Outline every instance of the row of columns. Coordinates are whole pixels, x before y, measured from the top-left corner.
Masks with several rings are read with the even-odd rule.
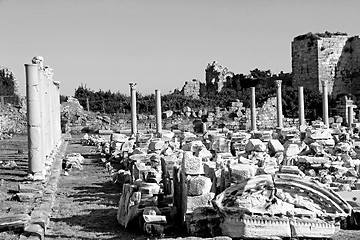
[[[130,88],[131,104],[131,134],[136,136],[137,132],[137,125],[136,106],[136,83],[129,83]],[[161,95],[160,90],[155,90],[156,108],[156,133],[159,137],[160,136],[162,132],[162,121],[161,102]]]
[[[275,82],[277,89],[277,126],[279,129],[283,128],[283,122],[282,103],[281,86],[282,80],[275,80]],[[327,82],[324,81],[322,85],[323,107],[323,120],[325,125],[329,127],[329,122],[328,99],[328,89]],[[299,86],[298,89],[299,114],[299,125],[300,127],[305,125],[305,118],[304,101],[304,97],[303,86]],[[256,121],[256,114],[255,91],[255,87],[251,87],[251,130],[257,130]],[[353,117],[352,111],[348,111],[350,112],[348,121],[351,125]]]
[[[130,87],[131,101],[131,133],[136,135],[137,131],[136,106],[136,83],[129,83]],[[277,89],[276,93],[277,97],[277,126],[279,129],[283,128],[283,123],[282,100],[282,90],[281,88],[282,80],[275,80],[275,82]],[[161,105],[161,95],[159,90],[155,90],[156,106],[156,132],[159,136],[162,132]],[[329,127],[328,98],[328,88],[327,83],[325,80],[322,85],[323,103],[323,120],[325,125]],[[305,118],[304,99],[304,95],[303,86],[299,86],[298,89],[299,115],[299,127],[305,126]],[[256,110],[255,91],[255,87],[251,87],[251,112],[251,130],[257,130],[256,119]],[[353,112],[351,107],[349,107],[348,121],[351,125],[353,117]]]
[[[53,73],[52,69],[46,66],[43,66],[43,57],[34,57],[32,60],[32,64],[25,64],[26,85],[27,107],[28,150],[28,174],[39,180],[45,178],[46,170],[46,160],[52,155],[59,145],[61,138],[60,100],[59,81],[52,81]]]

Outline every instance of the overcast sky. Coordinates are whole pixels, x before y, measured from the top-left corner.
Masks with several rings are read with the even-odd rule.
[[[129,82],[137,82],[137,90],[144,94],[153,93],[158,88],[164,95],[177,88],[181,89],[185,82],[195,78],[204,82],[205,70],[207,64],[215,60],[235,73],[248,74],[250,70],[257,68],[264,70],[270,69],[272,73],[291,72],[291,42],[295,36],[311,32],[346,32],[349,36],[359,35],[360,31],[359,17],[360,1],[356,0],[337,1],[331,0],[202,0],[96,0],[0,0],[1,39],[0,44],[0,64],[13,70],[20,83],[22,94],[25,95],[25,82],[24,63],[30,63],[33,56],[44,56],[44,63],[54,69],[54,80],[61,81],[61,94],[66,95],[73,95],[76,88],[82,84],[95,91],[102,90],[129,94]]]

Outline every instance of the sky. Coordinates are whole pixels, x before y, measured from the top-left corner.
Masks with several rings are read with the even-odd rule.
[[[61,95],[73,96],[76,89],[81,85],[95,91],[101,90],[121,93],[129,95],[129,82],[136,82],[138,91],[145,95],[154,93],[157,88],[163,94],[167,94],[175,89],[181,89],[186,81],[197,79],[205,83],[205,69],[208,63],[215,61],[235,73],[248,74],[252,69],[269,70],[273,73],[291,72],[291,43],[294,37],[311,32],[344,32],[351,36],[360,35],[359,17],[360,1],[354,0],[189,0],[0,0],[0,40],[0,65],[12,69],[20,85],[21,93],[25,96],[25,73],[24,64],[29,63],[34,56],[44,56],[44,64],[54,69],[54,80],[60,81]]]

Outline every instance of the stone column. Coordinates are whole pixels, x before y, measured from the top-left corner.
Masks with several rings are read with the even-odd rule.
[[[251,130],[257,130],[256,121],[256,110],[255,93],[255,87],[251,87]]]
[[[162,119],[161,102],[161,95],[160,90],[155,90],[156,104],[156,133],[159,137],[161,135],[162,131]]]
[[[130,87],[131,97],[131,134],[137,135],[137,124],[136,107],[136,83],[129,83]]]
[[[275,82],[277,89],[277,127],[280,129],[284,128],[283,127],[283,121],[282,104],[282,97],[281,86],[282,80],[275,80]]]
[[[202,133],[206,133],[207,131],[207,126],[205,122],[203,122],[202,125]]]
[[[328,88],[327,81],[323,81],[322,83],[323,97],[323,121],[326,126],[329,126],[329,122],[328,109]]]
[[[58,81],[53,81],[55,89],[55,111],[55,119],[56,139],[56,144],[58,147],[61,141],[62,132],[61,129],[61,115],[60,110],[61,112],[60,95],[60,82]]]
[[[39,77],[39,68],[37,64],[25,64],[26,85],[27,107],[27,119],[28,141],[28,173],[32,175],[39,174],[43,175],[44,165],[42,139],[42,134],[40,100]]]
[[[304,97],[303,86],[299,86],[298,89],[298,94],[299,110],[299,127],[304,126],[305,124],[305,119],[304,102]]]
[[[352,125],[354,117],[353,107],[351,106],[349,106],[348,109],[348,123],[349,127],[352,127]]]

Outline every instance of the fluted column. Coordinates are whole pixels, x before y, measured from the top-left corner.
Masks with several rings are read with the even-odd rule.
[[[257,130],[256,121],[256,110],[255,93],[255,87],[251,87],[251,130]]]
[[[156,104],[156,133],[157,135],[161,135],[162,131],[162,119],[161,102],[161,95],[160,90],[155,90]]]
[[[33,175],[38,173],[41,174],[43,173],[44,165],[44,155],[43,151],[44,151],[42,143],[42,135],[40,98],[39,77],[39,68],[37,64],[25,64],[26,85],[27,107],[27,118],[28,140],[28,173]]]
[[[325,125],[328,126],[329,126],[329,122],[328,109],[328,88],[327,81],[323,81],[322,83],[323,97],[323,120]]]
[[[130,87],[131,97],[131,134],[137,134],[137,127],[136,104],[136,83],[129,83]]]
[[[299,110],[299,127],[305,125],[305,119],[304,102],[304,97],[303,86],[299,86],[298,89],[298,94]]]
[[[275,82],[277,89],[277,127],[281,129],[282,127],[283,129],[283,121],[282,104],[282,97],[281,86],[282,80],[275,80]]]

